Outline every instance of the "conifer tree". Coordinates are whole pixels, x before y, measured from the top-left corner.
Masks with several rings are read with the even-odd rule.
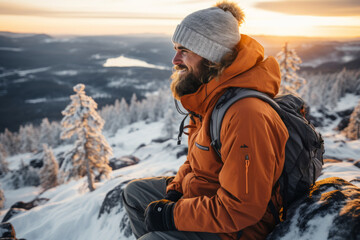
[[[165,115],[165,120],[164,124],[163,129],[162,129],[165,134],[165,137],[170,138],[172,138],[174,135],[176,131],[175,125],[178,124],[176,117],[176,114],[173,107],[169,107],[167,112]]]
[[[291,93],[296,93],[296,92],[301,86],[305,84],[306,80],[302,78],[297,75],[296,71],[300,69],[299,65],[302,63],[300,57],[296,54],[295,49],[290,49],[288,48],[288,44],[287,41],[281,51],[277,54],[276,58],[280,66],[281,78],[280,94]]]
[[[0,209],[2,209],[4,207],[5,199],[4,193],[2,189],[0,189]]]
[[[48,119],[46,118],[44,118],[41,123],[39,132],[39,143],[42,147],[44,143],[50,146],[54,146],[54,141],[52,132],[53,130],[51,125]]]
[[[4,157],[7,157],[8,155],[6,150],[3,144],[0,142],[0,153],[3,154]]]
[[[38,148],[38,136],[36,128],[35,130],[32,124],[27,124],[29,125],[21,126],[20,125],[19,132],[20,150],[22,153],[29,152],[33,152],[37,150]]]
[[[51,129],[51,132],[50,132],[53,145],[50,145],[54,147],[55,147],[60,145],[63,141],[60,136],[62,131],[62,128],[59,122],[53,121],[52,121],[50,125]]]
[[[358,104],[355,108],[352,114],[351,114],[349,123],[348,127],[344,129],[345,133],[348,138],[353,140],[358,139],[360,138],[360,100]]]
[[[8,163],[6,160],[6,157],[4,153],[0,151],[0,176],[1,176],[9,172]]]
[[[49,148],[47,144],[43,144],[43,162],[44,164],[40,173],[40,183],[42,187],[46,190],[54,187],[58,185],[57,177],[59,168],[58,163],[55,157],[51,148]]]
[[[97,105],[93,99],[85,94],[85,84],[79,84],[74,87],[76,94],[71,96],[71,102],[62,113],[64,117],[61,122],[63,129],[61,136],[63,138],[69,138],[75,134],[77,135],[77,140],[74,147],[66,154],[64,162],[60,168],[65,172],[65,180],[72,178],[87,176],[89,188],[91,192],[95,189],[94,184],[94,173],[97,172],[102,175],[108,176],[111,171],[111,169],[108,164],[108,159],[111,154],[112,156],[112,150],[101,132],[104,124],[104,121],[96,111]]]
[[[0,136],[0,140],[3,145],[6,152],[9,156],[19,153],[19,142],[17,134],[13,133],[9,130],[6,128],[4,132]]]
[[[139,102],[138,102],[136,94],[134,93],[132,96],[130,103],[129,109],[129,113],[130,123],[133,123],[138,121],[139,117]]]

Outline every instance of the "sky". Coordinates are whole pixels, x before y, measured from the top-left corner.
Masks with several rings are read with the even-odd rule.
[[[27,33],[44,33],[54,35],[107,35],[130,34],[172,34],[176,26],[186,16],[195,11],[213,6],[218,0],[50,0],[0,0],[0,31],[5,31]],[[331,37],[335,38],[352,37],[360,37],[360,0],[245,0],[236,2],[243,10],[246,16],[245,21],[240,27],[240,33],[252,35],[305,36],[310,37]]]

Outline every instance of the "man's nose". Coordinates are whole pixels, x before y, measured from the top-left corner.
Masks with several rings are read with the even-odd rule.
[[[172,60],[173,65],[178,65],[182,64],[182,59],[180,50],[179,52],[178,50]]]

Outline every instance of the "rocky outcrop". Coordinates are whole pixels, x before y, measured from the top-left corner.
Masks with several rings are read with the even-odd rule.
[[[13,204],[4,217],[2,221],[2,223],[6,222],[14,216],[20,213],[24,212],[33,208],[37,206],[41,205],[45,203],[50,199],[47,198],[37,198],[30,202],[26,202],[20,201]]]
[[[98,216],[98,218],[100,218],[105,214],[109,214],[112,212],[116,213],[114,214],[119,214],[123,212],[120,222],[119,228],[121,234],[128,238],[132,235],[132,231],[131,229],[129,220],[127,215],[123,206],[123,203],[121,197],[123,190],[126,185],[130,180],[123,182],[107,193],[100,209]]]
[[[134,156],[130,155],[128,156],[123,156],[119,158],[113,158],[109,160],[109,166],[113,169],[111,170],[116,170],[124,167],[134,165],[138,163],[139,163],[140,159]]]
[[[0,239],[15,239],[16,236],[15,231],[12,225],[10,225],[12,224],[7,222],[5,223],[1,223],[0,226]]]
[[[4,207],[5,199],[4,193],[2,189],[0,189],[0,209],[2,209]]]
[[[360,240],[360,188],[340,178],[332,177],[319,181],[312,187],[309,195],[301,199],[292,205],[288,210],[287,219],[278,225],[266,240],[285,239],[335,239]],[[322,237],[327,235],[327,238]]]
[[[360,168],[360,160],[359,160],[355,162],[354,165],[359,168]]]
[[[16,238],[16,234],[14,229],[11,223],[5,222],[0,224],[0,240],[26,240],[24,239],[18,239]]]

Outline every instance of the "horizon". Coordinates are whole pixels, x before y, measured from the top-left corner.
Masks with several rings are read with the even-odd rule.
[[[128,0],[119,1],[111,0],[92,0],[85,3],[79,0],[67,1],[56,0],[49,2],[45,0],[39,0],[35,3],[29,0],[0,0],[0,19],[2,23],[0,31],[27,33],[40,33],[56,36],[66,35],[77,36],[119,35],[146,34],[160,34],[171,35],[176,27],[184,17],[195,11],[213,6],[216,0],[164,0],[155,0],[150,2],[143,0],[134,1]],[[255,1],[241,3],[235,1],[245,13],[245,21],[240,27],[240,32],[249,35],[258,35],[288,37],[355,38],[360,37],[360,2],[356,0],[334,0],[330,1],[322,0],[309,1],[305,0],[253,0]]]
[[[161,33],[145,33],[147,32],[141,33],[133,33],[111,34],[52,34],[44,32],[24,32],[4,31],[0,30],[0,35],[6,36],[7,34],[24,35],[45,35],[49,36],[53,38],[65,38],[88,37],[128,37],[147,37],[151,38],[152,37],[167,37],[171,38],[173,34]],[[317,40],[320,41],[356,41],[360,40],[360,36],[346,36],[342,37],[334,36],[313,36],[291,35],[275,35],[255,34],[251,34],[241,33],[255,38],[258,37],[278,39],[285,39],[283,38],[291,39],[295,39],[296,41],[305,40],[313,41]]]

